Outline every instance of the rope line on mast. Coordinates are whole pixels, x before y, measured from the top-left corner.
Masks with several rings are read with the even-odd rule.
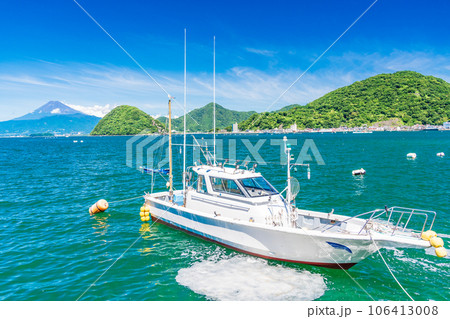
[[[375,0],[358,18],[351,23],[351,24],[327,49],[321,53],[297,79],[284,91],[282,93],[279,97],[275,99],[273,103],[269,105],[265,111],[260,113],[252,122],[250,126],[251,128],[255,122],[262,116],[262,114],[270,110],[274,105],[276,103],[299,81],[325,54],[352,28],[375,4],[379,0]]]
[[[124,53],[156,84],[167,96],[171,96],[168,92],[149,72],[145,70],[142,66],[124,47],[109,33],[106,30],[88,11],[75,0],[73,0],[76,5],[99,27]],[[192,116],[188,114],[194,122],[198,125],[200,124],[192,117]],[[175,104],[176,102],[177,106],[181,108],[181,106],[175,99]]]

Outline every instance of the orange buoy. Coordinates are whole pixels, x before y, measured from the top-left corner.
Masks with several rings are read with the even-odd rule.
[[[107,201],[103,199],[102,199],[98,201],[93,205],[89,208],[89,212],[91,216],[92,215],[105,211],[109,206]]]

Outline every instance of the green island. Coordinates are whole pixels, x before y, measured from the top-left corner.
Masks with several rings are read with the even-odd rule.
[[[380,74],[335,90],[304,106],[289,106],[275,112],[266,112],[253,115],[239,124],[239,130],[257,130],[287,128],[294,124],[299,128],[337,128],[342,126],[355,127],[391,122],[397,125],[404,125],[411,126],[417,124],[441,125],[450,119],[450,84],[443,80],[432,76],[425,76],[419,73],[411,71],[402,71],[391,74]]]
[[[160,122],[136,107],[127,105],[122,105],[116,107],[100,120],[90,134],[93,135],[132,135],[141,134],[162,133],[165,129],[164,125]]]

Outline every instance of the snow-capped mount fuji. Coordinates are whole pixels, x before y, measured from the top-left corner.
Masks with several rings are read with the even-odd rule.
[[[32,112],[20,117],[13,119],[14,120],[33,120],[40,119],[51,116],[61,115],[85,114],[72,108],[58,101],[50,101],[37,109]]]
[[[34,111],[25,115],[8,121],[0,122],[0,135],[13,136],[40,133],[69,134],[89,134],[100,120],[100,118],[95,116],[85,114],[70,107],[58,101],[51,101],[38,108]]]

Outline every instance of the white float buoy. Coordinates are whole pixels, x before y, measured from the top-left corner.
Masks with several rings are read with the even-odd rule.
[[[416,153],[408,153],[407,156],[408,159],[415,159],[417,157]]]
[[[355,170],[352,171],[352,175],[363,175],[367,172],[362,168],[361,169]]]
[[[436,155],[440,157],[444,157],[445,156],[444,152],[440,152],[436,154]]]

